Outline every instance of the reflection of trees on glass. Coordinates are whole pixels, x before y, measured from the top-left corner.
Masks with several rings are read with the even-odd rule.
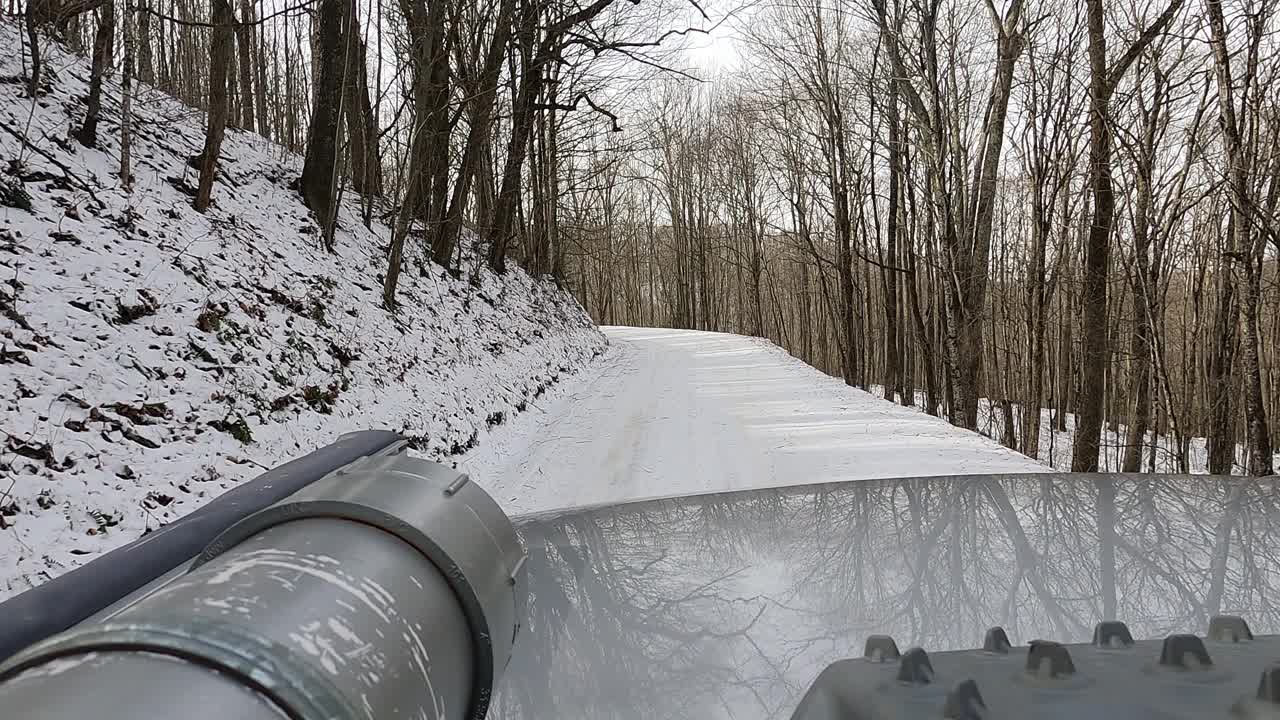
[[[530,521],[523,530],[529,546],[530,618],[495,706],[495,717],[786,717],[809,682],[831,660],[860,654],[866,634],[887,632],[906,645],[940,649],[976,646],[987,626],[1004,625],[1016,644],[1042,637],[1084,642],[1100,618],[1123,618],[1139,636],[1156,637],[1175,631],[1202,630],[1213,613],[1245,614],[1257,631],[1280,630],[1275,590],[1280,538],[1274,537],[1275,485],[1105,476],[1078,480],[1028,475],[1018,479],[961,478],[852,483],[651,502]]]

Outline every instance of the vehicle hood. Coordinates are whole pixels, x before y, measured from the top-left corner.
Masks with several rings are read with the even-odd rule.
[[[665,499],[563,511],[516,519],[528,548],[529,612],[489,715],[498,718],[788,718],[811,681],[833,660],[860,655],[867,634],[890,634],[902,648],[917,645],[931,651],[980,647],[986,628],[1000,624],[1016,645],[1038,638],[1087,643],[1099,619],[1123,619],[1138,639],[1205,630],[1209,617],[1223,612],[1245,616],[1256,634],[1275,633],[1280,622],[1280,539],[1276,481],[1139,475],[1054,475],[1044,474],[860,481]]]

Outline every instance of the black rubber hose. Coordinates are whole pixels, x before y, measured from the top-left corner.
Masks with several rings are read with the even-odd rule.
[[[32,644],[66,630],[144,587],[151,581],[201,553],[209,543],[235,523],[278,502],[337,469],[360,458],[378,453],[404,440],[399,434],[388,431],[365,431],[347,434],[329,445],[273,469],[221,495],[198,510],[139,539],[0,604],[0,662]]]

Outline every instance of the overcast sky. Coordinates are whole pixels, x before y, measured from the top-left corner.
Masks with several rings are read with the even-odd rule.
[[[708,35],[692,34],[688,43],[688,55],[691,63],[706,76],[713,76],[717,71],[734,69],[739,61],[734,39],[736,27],[744,12],[734,1],[703,5],[712,21],[706,24],[714,28]]]

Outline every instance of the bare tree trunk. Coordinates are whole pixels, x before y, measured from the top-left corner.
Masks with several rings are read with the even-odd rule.
[[[997,36],[997,61],[984,124],[984,137],[972,188],[973,233],[959,261],[961,292],[958,304],[961,311],[953,320],[957,337],[958,391],[960,425],[976,430],[983,352],[983,320],[985,313],[996,189],[1008,107],[1016,63],[1026,43],[1019,30],[1022,1],[1013,0],[1003,21],[991,8],[991,20]]]
[[[235,28],[236,24],[233,18],[232,37],[232,49],[227,70],[227,96],[228,100],[227,125],[234,128],[240,128],[240,99],[238,61],[235,49]],[[235,7],[234,0],[229,0],[234,18]]]
[[[1142,33],[1114,65],[1107,66],[1105,15],[1102,0],[1086,0],[1090,73],[1090,144],[1089,163],[1093,208],[1091,223],[1086,243],[1082,285],[1083,321],[1081,390],[1073,446],[1072,470],[1076,472],[1096,472],[1099,465],[1106,369],[1110,354],[1107,318],[1107,291],[1111,233],[1115,210],[1115,200],[1111,174],[1111,156],[1110,103],[1115,87],[1141,51],[1155,39],[1171,21],[1185,0],[1173,0],[1155,23]]]
[[[1076,472],[1097,472],[1102,420],[1103,382],[1108,351],[1106,318],[1107,280],[1111,227],[1114,211],[1110,161],[1110,132],[1108,122],[1109,89],[1106,84],[1105,33],[1101,0],[1087,0],[1089,19],[1089,52],[1091,68],[1089,180],[1093,198],[1092,220],[1085,248],[1082,289],[1083,297],[1083,359],[1081,389],[1082,406],[1077,413],[1074,437],[1072,470]]]
[[[343,108],[342,86],[346,67],[343,38],[347,0],[321,0],[319,4],[319,18],[318,51],[319,73],[316,81],[311,119],[307,134],[306,150],[300,186],[304,201],[315,215],[321,228],[326,250],[333,251],[331,230],[335,223],[337,210],[335,205],[339,138]]]
[[[200,160],[199,184],[194,204],[195,210],[205,212],[209,206],[228,114],[228,68],[231,63],[233,39],[232,23],[234,19],[229,0],[212,0],[212,32],[210,46],[210,82],[206,137]]]
[[[433,260],[442,267],[450,267],[453,252],[462,224],[462,216],[474,179],[484,170],[483,176],[488,177],[488,165],[487,150],[492,129],[493,115],[502,63],[510,37],[515,0],[502,0],[495,21],[495,28],[476,87],[469,94],[470,126],[458,172],[442,225],[432,245]],[[483,188],[477,194],[477,220],[480,227],[486,228],[490,221],[489,209],[491,192]]]
[[[95,34],[93,48],[93,56],[85,119],[76,136],[80,143],[87,147],[97,147],[97,130],[100,114],[103,77],[112,63],[115,29],[115,2],[108,2],[97,10],[97,28]]]
[[[1045,362],[1046,276],[1046,245],[1049,226],[1041,182],[1033,180],[1031,229],[1032,255],[1027,283],[1028,304],[1028,392],[1023,402],[1022,452],[1032,458],[1039,458],[1040,423],[1044,391]]]
[[[350,66],[347,71],[346,119],[351,162],[351,174],[354,189],[365,196],[381,196],[383,192],[381,158],[378,143],[378,126],[371,99],[368,79],[365,42],[360,31],[357,12],[356,0],[350,0],[346,51]]]
[[[42,64],[41,53],[39,43],[38,22],[36,16],[39,3],[35,0],[28,0],[24,20],[28,50],[31,58],[31,66],[28,72],[27,81],[27,95],[34,99],[38,94]]]
[[[560,230],[560,177],[561,173],[559,137],[560,123],[553,111],[550,120],[547,139],[548,143],[549,164],[547,176],[548,184],[547,190],[550,201],[548,208],[549,222],[547,242],[551,258],[550,272],[557,282],[564,281],[564,249],[561,243]],[[555,67],[550,100],[553,105],[557,104],[559,89],[559,66]]]
[[[265,41],[261,31],[254,34],[257,60],[256,67],[256,78],[255,85],[257,114],[257,130],[259,134],[268,139],[272,138],[272,124],[267,112],[267,60],[268,54],[265,48]],[[274,45],[269,56],[274,64],[276,58]]]
[[[238,126],[246,131],[253,132],[255,124],[255,95],[253,89],[253,75],[251,62],[254,31],[252,6],[249,0],[240,0],[241,21],[235,30],[238,56],[240,111]]]
[[[1093,195],[1093,212],[1087,240],[1084,245],[1082,338],[1083,362],[1080,372],[1079,408],[1075,415],[1075,435],[1070,469],[1078,473],[1096,473],[1102,433],[1102,402],[1109,349],[1107,345],[1107,268],[1111,254],[1111,224],[1115,217],[1115,196],[1111,186],[1111,139],[1110,116],[1111,88],[1106,85],[1106,40],[1102,14],[1102,0],[1087,0],[1089,16],[1089,64],[1092,70],[1089,87],[1089,182]]]
[[[848,163],[844,146],[843,122],[836,109],[828,108],[830,130],[832,146],[830,153],[832,193],[835,210],[835,222],[838,241],[837,264],[839,297],[841,316],[844,368],[842,374],[847,385],[855,386],[859,383],[861,372],[857,358],[858,354],[854,300],[852,241],[852,225],[849,208],[849,192],[847,184]]]
[[[896,96],[889,99],[890,106],[887,120],[889,124],[888,141],[890,180],[887,221],[886,225],[888,264],[896,268],[898,260],[898,237],[900,230],[899,218],[902,177],[901,143]],[[903,388],[898,347],[898,279],[896,269],[881,269],[885,298],[885,370],[883,378],[885,399],[893,401],[895,390]]]
[[[489,238],[489,265],[496,272],[505,272],[507,249],[514,231],[514,222],[519,203],[521,172],[527,153],[534,120],[534,105],[540,93],[543,77],[542,66],[545,62],[540,47],[535,50],[540,11],[538,3],[528,3],[524,8],[518,23],[517,41],[523,56],[523,68],[512,98],[512,123],[506,158]]]
[[[1130,384],[1133,412],[1130,419],[1121,468],[1121,472],[1139,472],[1151,415],[1151,379],[1150,372],[1152,351],[1151,342],[1150,308],[1147,299],[1152,290],[1147,284],[1149,273],[1149,236],[1146,225],[1150,199],[1148,195],[1143,203],[1144,190],[1139,190],[1139,207],[1135,213],[1140,217],[1136,220],[1135,237],[1135,255],[1137,267],[1133,280],[1134,288],[1133,300],[1134,328],[1130,346],[1131,375]]]
[[[929,185],[942,231],[947,325],[944,356],[949,370],[948,393],[955,397],[949,413],[952,423],[976,430],[983,343],[983,328],[996,184],[1013,71],[1025,43],[1018,29],[1022,3],[1014,0],[1001,20],[992,5],[988,6],[997,36],[997,64],[984,122],[982,149],[977,158],[968,213],[952,195],[948,154],[953,142],[942,117],[942,85],[936,38],[937,5],[931,6],[920,20],[926,80],[931,84],[928,108],[921,94],[913,86],[900,51],[898,21],[890,22],[886,0],[871,0],[879,25],[881,40],[889,55],[895,87],[906,101],[908,110],[926,130],[920,136],[930,158]],[[971,232],[963,235],[957,225],[968,221]]]
[[[998,402],[1001,414],[1002,424],[1001,444],[1013,450],[1018,450],[1017,437],[1017,427],[1012,402],[1008,397],[1002,397]]]
[[[1248,460],[1246,470],[1251,475],[1260,476],[1273,474],[1273,458],[1265,402],[1262,392],[1259,331],[1260,279],[1266,244],[1254,230],[1249,211],[1255,205],[1251,196],[1240,122],[1236,112],[1231,64],[1221,0],[1206,0],[1217,81],[1220,116],[1227,164],[1227,178],[1231,202],[1227,258],[1234,269],[1224,281],[1240,288],[1239,318]],[[1250,73],[1245,82],[1251,84],[1256,74],[1256,52],[1261,40],[1261,29],[1257,29],[1251,43]],[[1262,19],[1254,19],[1254,27],[1261,28],[1266,22]],[[1216,450],[1221,451],[1224,438],[1220,438]],[[1231,444],[1234,455],[1234,437]]]
[[[134,13],[133,0],[125,0],[124,6],[122,39],[124,47],[123,66],[121,70],[120,156],[119,177],[123,188],[127,193],[132,191],[134,180],[131,167],[133,69],[134,40],[132,32],[132,17]]]
[[[159,22],[157,26],[157,30],[155,74],[154,80],[158,88],[168,93],[173,94],[171,71],[169,67],[170,50],[168,37],[172,37],[172,31],[167,28],[170,23]]]
[[[424,216],[428,239],[440,231],[448,197],[450,164],[448,150],[451,131],[450,119],[450,78],[446,41],[443,29],[445,16],[443,2],[436,1],[430,19],[433,53],[429,69],[427,117],[428,139],[434,151],[425,169],[429,172]]]
[[[447,187],[449,163],[448,51],[444,32],[445,6],[442,0],[437,0],[427,7],[413,0],[401,0],[401,7],[407,19],[413,47],[413,93],[415,105],[414,132],[411,150],[411,169],[392,239],[388,271],[383,289],[383,305],[388,309],[395,308],[395,295],[403,257],[403,248],[415,217],[423,218],[428,238],[441,231]]]
[[[1139,111],[1142,120],[1140,141],[1135,164],[1135,189],[1133,238],[1135,268],[1131,282],[1133,289],[1132,307],[1134,328],[1130,346],[1130,390],[1133,411],[1130,417],[1121,468],[1122,472],[1139,472],[1152,412],[1151,393],[1152,331],[1150,299],[1156,291],[1151,276],[1151,240],[1154,164],[1156,157],[1156,137],[1165,99],[1165,80],[1158,70],[1154,78],[1153,98],[1150,108],[1143,105]]]
[[[935,350],[936,346],[931,338],[931,324],[926,321],[919,296],[922,279],[918,270],[917,255],[909,236],[903,247],[907,272],[905,276],[909,304],[916,340],[920,347],[923,363],[923,376],[925,387],[925,411],[930,415],[937,416],[941,403],[937,374],[938,366]],[[905,180],[899,188],[905,195],[904,217],[916,217],[920,214],[912,183],[908,181],[912,176],[910,126],[904,122],[902,142],[900,146],[902,170]],[[903,405],[914,405],[914,399],[903,399]],[[912,223],[913,227],[919,227],[919,223]],[[926,218],[931,216],[926,212]]]
[[[396,219],[389,251],[388,267],[383,286],[383,307],[392,311],[396,306],[395,299],[399,276],[402,270],[405,243],[416,215],[415,208],[419,208],[421,195],[426,191],[424,179],[411,166],[405,184],[405,191]],[[426,153],[427,135],[419,128],[415,127],[409,157],[413,159],[424,157]]]
[[[1074,409],[1073,391],[1074,387],[1073,379],[1076,372],[1073,349],[1075,305],[1072,293],[1068,291],[1061,296],[1059,304],[1059,338],[1055,367],[1058,377],[1055,399],[1056,410],[1053,414],[1053,430],[1065,433],[1068,429],[1065,416]]]
[[[153,61],[152,42],[150,24],[151,14],[149,10],[149,0],[142,0],[141,5],[137,13],[138,21],[138,79],[142,84],[153,85],[155,81],[155,74],[153,68]]]
[[[1247,458],[1246,471],[1252,476],[1268,476],[1274,474],[1274,460],[1265,399],[1262,386],[1262,368],[1260,350],[1259,316],[1262,297],[1260,283],[1265,253],[1264,240],[1255,232],[1248,234],[1247,242],[1242,245],[1242,270],[1244,289],[1241,306],[1241,331],[1243,347],[1243,376],[1245,403],[1245,422],[1247,442]]]

